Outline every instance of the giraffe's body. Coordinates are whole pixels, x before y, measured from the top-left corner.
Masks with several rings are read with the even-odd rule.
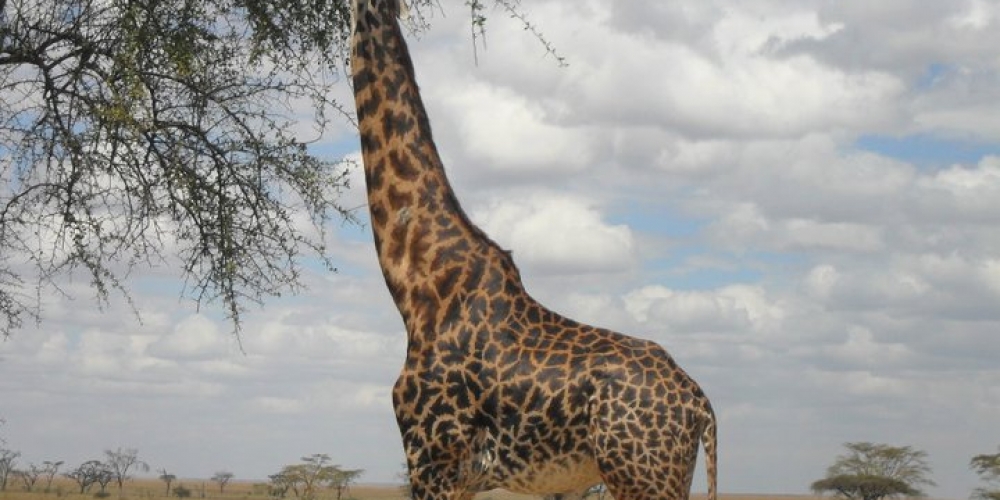
[[[714,500],[716,428],[710,403],[696,383],[657,344],[578,323],[546,309],[525,292],[512,257],[469,221],[451,190],[435,146],[414,77],[411,60],[398,23],[399,0],[354,0],[355,18],[351,62],[372,225],[380,266],[408,333],[407,357],[392,395],[410,474],[413,497],[418,500],[466,500],[479,491],[500,487],[517,492],[547,495],[577,495],[603,481],[617,500],[688,497],[699,446],[703,441],[708,467],[710,497]]]

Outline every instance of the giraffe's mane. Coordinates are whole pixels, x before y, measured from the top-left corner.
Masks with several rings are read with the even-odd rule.
[[[354,37],[357,25],[357,17],[360,10],[367,10],[372,9],[372,4],[376,2],[387,2],[395,4],[396,17],[403,20],[407,20],[410,18],[411,8],[407,0],[354,0],[351,2],[350,15],[351,37]]]

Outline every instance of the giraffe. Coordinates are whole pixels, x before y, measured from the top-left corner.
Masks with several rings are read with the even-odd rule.
[[[351,68],[372,232],[381,271],[407,331],[407,356],[391,394],[415,500],[468,500],[477,492],[495,488],[560,498],[580,498],[590,487],[603,482],[616,500],[688,499],[700,443],[704,447],[710,500],[716,498],[716,421],[709,400],[697,384],[659,344],[576,322],[547,309],[527,293],[512,257],[468,219],[452,190],[434,142],[398,18],[402,0],[352,0]]]

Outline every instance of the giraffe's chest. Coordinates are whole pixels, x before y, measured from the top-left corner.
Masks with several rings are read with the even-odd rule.
[[[413,370],[404,370],[394,390],[397,414],[404,436],[404,443],[412,443],[409,452],[417,456],[416,463],[452,462],[460,468],[461,481],[470,492],[501,487],[516,492],[541,495],[583,491],[600,481],[591,441],[589,404],[594,388],[585,372],[579,369],[565,356],[536,357],[537,350],[492,354],[484,352],[474,357],[451,355],[453,351],[439,345],[431,354],[414,357]],[[446,363],[453,359],[462,363]]]

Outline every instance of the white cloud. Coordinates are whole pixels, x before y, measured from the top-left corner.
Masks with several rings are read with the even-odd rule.
[[[251,408],[257,411],[261,411],[267,413],[292,414],[299,414],[305,412],[305,404],[299,400],[290,398],[272,397],[259,397],[253,399],[250,403]]]
[[[170,333],[154,341],[149,347],[149,352],[156,356],[169,359],[184,360],[195,360],[215,357],[231,353],[235,350],[234,339],[231,334],[223,332],[219,325],[213,320],[201,314],[192,314],[177,322]]]
[[[983,159],[977,166],[954,165],[948,168],[920,178],[916,184],[920,195],[917,199],[919,214],[925,219],[949,220],[975,224],[1000,222],[1000,157],[991,156]]]
[[[479,81],[473,81],[462,87],[462,91],[438,95],[448,111],[442,114],[447,127],[454,128],[459,143],[465,149],[463,158],[475,165],[507,175],[527,171],[554,171],[566,176],[588,165],[593,157],[589,149],[592,142],[584,131],[552,124],[541,107],[535,102],[509,89],[496,87]]]
[[[905,345],[901,343],[881,343],[876,340],[872,331],[866,327],[851,327],[847,333],[847,339],[841,344],[830,348],[826,353],[836,359],[857,366],[867,367],[893,365],[913,359],[913,352]]]
[[[1000,294],[1000,259],[987,259],[981,264],[982,272],[982,276],[988,287],[996,294]]]
[[[865,370],[842,372],[811,372],[806,375],[815,381],[818,386],[839,392],[844,392],[851,395],[866,397],[893,397],[904,396],[916,389],[905,380],[877,374]]]
[[[954,14],[947,19],[947,22],[959,30],[970,30],[981,31],[1000,20],[1000,11],[995,4],[984,0],[974,0],[967,2],[964,10]]]
[[[677,291],[656,285],[644,287],[629,293],[624,297],[626,308],[639,323],[661,326],[668,334],[672,332],[731,332],[745,334],[752,332],[767,334],[780,324],[784,315],[781,305],[766,297],[766,292],[760,288],[740,285],[734,285],[711,291]]]
[[[516,262],[534,272],[549,274],[567,274],[620,272],[629,269],[635,258],[632,232],[626,225],[605,223],[598,209],[577,198],[551,193],[513,199],[496,199],[487,207],[470,215],[501,245],[511,248]]]
[[[606,50],[585,50],[572,53],[573,61],[565,88],[575,105],[569,107],[575,116],[612,123],[643,123],[678,129],[698,137],[795,137],[810,131],[862,126],[894,120],[897,112],[892,106],[905,87],[891,74],[875,71],[857,74],[826,66],[807,56],[775,56],[769,48],[782,39],[823,38],[833,30],[817,22],[815,13],[775,9],[763,14],[751,8],[731,7],[708,23],[702,14],[687,18],[645,16],[649,23],[669,18],[674,25],[689,20],[700,29],[661,27],[659,32],[687,34],[686,38],[668,35],[668,39],[637,36],[628,27],[599,24],[588,27]]]
[[[284,359],[295,358],[324,359],[340,359],[360,363],[376,360],[381,361],[382,357],[391,354],[396,343],[396,339],[376,332],[352,330],[338,325],[336,317],[325,317],[318,311],[310,309],[291,308],[285,311],[274,311],[270,318],[262,320],[254,330],[246,332],[244,339],[246,349],[256,357]]]

